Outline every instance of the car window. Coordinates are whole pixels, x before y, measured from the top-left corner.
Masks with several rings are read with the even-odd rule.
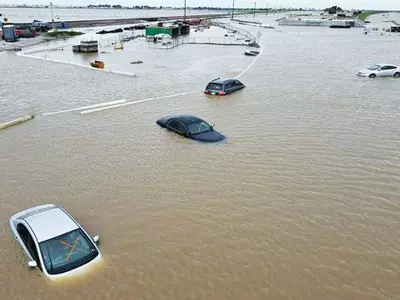
[[[206,88],[206,90],[212,90],[221,91],[223,89],[223,85],[218,83],[209,83]]]
[[[77,229],[70,232],[40,243],[41,252],[45,267],[49,274],[60,274],[76,268],[89,262],[97,256],[98,252],[86,235],[81,229]]]
[[[34,240],[32,236],[29,232],[27,228],[22,224],[18,224],[17,226],[17,230],[19,234],[21,239],[25,245],[28,251],[39,267],[41,268],[37,248]]]
[[[385,71],[383,70],[388,70],[397,69],[395,68],[397,67],[388,65],[386,66],[380,67],[382,68],[379,70]]]
[[[191,134],[195,134],[207,132],[211,130],[212,130],[211,126],[205,122],[204,121],[200,121],[200,122],[193,123],[189,125],[188,126],[188,130]]]
[[[179,130],[179,132],[184,134],[185,132],[186,134],[186,129],[185,125],[181,122],[179,122],[178,132]]]
[[[226,89],[229,89],[234,87],[234,82],[233,81],[229,81],[225,83]]]
[[[167,125],[167,127],[168,127],[173,130],[180,133],[185,133],[184,127],[182,123],[175,119],[172,119],[172,121],[171,119]]]
[[[238,86],[242,85],[242,83],[237,80],[235,80],[235,85]]]

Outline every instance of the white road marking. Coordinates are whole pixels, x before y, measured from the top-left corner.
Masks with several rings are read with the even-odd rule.
[[[59,60],[44,58],[46,57],[38,57],[33,55],[25,54],[18,54],[19,56],[36,59],[42,60],[59,63],[72,65],[75,66],[89,69],[102,72],[106,72],[116,74],[133,77],[134,77],[138,76],[134,73],[130,73],[126,72],[116,71],[109,69],[104,69],[94,68],[90,66],[82,65],[71,62]]]
[[[82,110],[99,107],[102,107],[110,105],[114,105],[124,103],[127,101],[124,99],[120,99],[122,100],[117,100],[113,101],[100,103],[92,105],[86,106],[81,107],[77,108],[62,110],[59,111],[46,113],[42,114],[42,116],[47,116],[52,115],[69,112]]]
[[[248,66],[248,67],[235,77],[236,78],[238,79],[239,78],[247,72],[256,62],[260,57],[262,55],[263,51],[262,47],[260,52]]]
[[[195,93],[199,93],[199,91],[195,91],[193,92],[187,92],[170,95],[165,96],[155,97],[144,99],[136,101],[128,102],[120,104],[114,105],[109,106],[105,107],[91,109],[89,110],[81,111],[80,114],[83,115],[108,109],[122,107],[124,106],[136,104],[146,102],[157,100],[165,99],[175,97],[192,94]]]

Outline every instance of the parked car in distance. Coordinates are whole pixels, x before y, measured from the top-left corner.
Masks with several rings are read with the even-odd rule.
[[[205,121],[197,117],[190,115],[179,115],[175,116],[169,116],[159,119],[156,123],[162,127],[175,132],[187,138],[190,138],[194,140],[206,142],[217,142],[223,140],[225,137],[220,133],[214,130],[214,125],[210,125]]]
[[[207,87],[205,89],[204,93],[210,95],[226,95],[242,89],[246,86],[238,80],[236,79],[231,79],[217,78],[208,83]]]
[[[47,204],[28,209],[14,215],[10,218],[9,223],[10,229],[13,236],[29,259],[27,266],[40,269],[44,276],[52,280],[72,276],[87,270],[89,266],[93,265],[101,260],[102,256],[96,244],[99,239],[98,235],[91,238],[83,228],[61,207],[53,204]]]
[[[400,67],[390,64],[386,64],[382,63],[384,64],[377,64],[365,69],[360,70],[357,74],[358,76],[374,78],[377,77],[394,77],[399,78],[400,76]]]
[[[45,22],[43,22],[39,20],[35,20],[32,22],[32,26],[34,27],[48,29],[50,28],[49,24]]]

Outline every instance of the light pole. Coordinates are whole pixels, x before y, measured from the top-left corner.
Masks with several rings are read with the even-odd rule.
[[[235,0],[233,0],[232,8],[232,12],[231,19],[235,18],[234,17],[234,12]]]
[[[184,0],[184,21],[186,21],[186,0]]]
[[[256,2],[254,2],[254,11],[253,18],[255,18],[256,10]]]
[[[54,20],[53,13],[52,2],[50,2],[51,13],[52,21],[52,28],[54,29],[55,28],[54,25]]]

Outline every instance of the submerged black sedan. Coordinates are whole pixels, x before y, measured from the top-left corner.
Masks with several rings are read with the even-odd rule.
[[[188,115],[179,115],[177,116],[169,116],[159,119],[156,123],[162,127],[166,128],[179,134],[185,137],[200,141],[207,142],[217,142],[223,140],[225,137],[221,134],[213,129],[214,125],[210,125],[205,121],[201,119],[194,116]]]

